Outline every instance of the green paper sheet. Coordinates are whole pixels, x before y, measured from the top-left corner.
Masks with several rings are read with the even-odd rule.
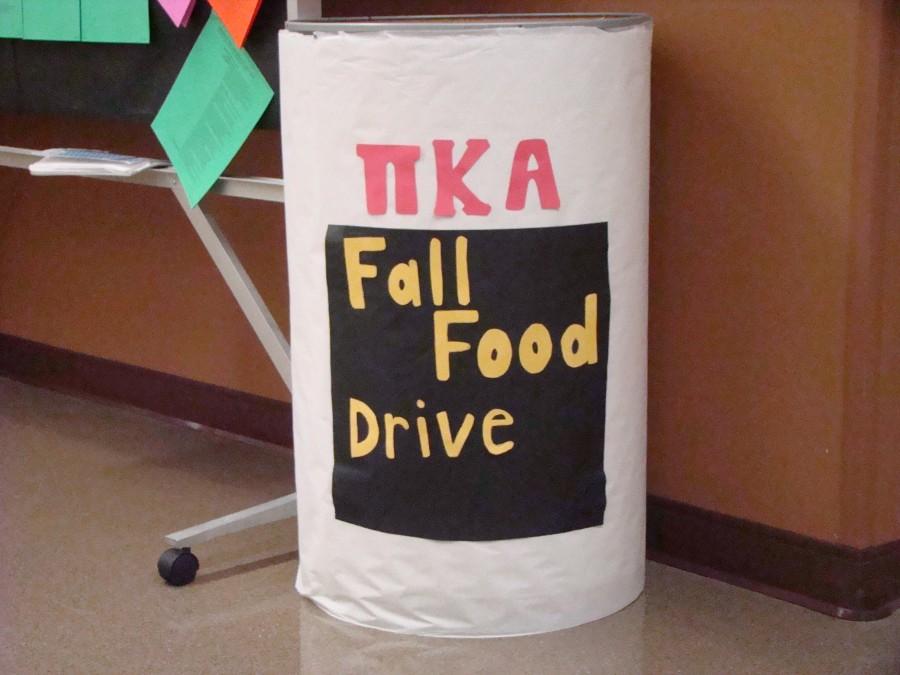
[[[150,33],[148,0],[81,0],[81,39],[85,42],[130,43],[149,43]]]
[[[22,0],[0,0],[0,38],[21,38],[23,34],[22,13]]]
[[[164,103],[151,126],[176,170],[192,206],[196,205],[220,176],[251,132],[273,97],[273,91],[246,51],[237,48],[221,22],[213,12],[204,27]]]
[[[80,0],[23,0],[23,38],[28,39],[39,40],[80,41],[81,36],[80,23]]]

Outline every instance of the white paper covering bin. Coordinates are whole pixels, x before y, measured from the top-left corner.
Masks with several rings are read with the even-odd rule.
[[[648,153],[651,22],[643,15],[598,16],[291,23],[280,39],[281,102],[290,294],[294,421],[300,564],[296,588],[328,613],[357,624],[398,632],[446,636],[491,636],[537,633],[573,626],[608,615],[632,602],[644,588]]]

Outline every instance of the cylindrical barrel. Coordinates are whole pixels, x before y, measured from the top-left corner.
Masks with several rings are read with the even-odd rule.
[[[447,636],[488,636],[536,633],[572,626],[606,616],[635,600],[644,585],[649,94],[651,22],[640,14],[292,23],[280,36],[281,103],[290,296],[294,423],[300,563],[296,588],[328,613],[353,623],[399,632]]]

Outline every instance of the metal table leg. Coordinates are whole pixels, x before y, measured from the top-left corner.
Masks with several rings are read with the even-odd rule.
[[[199,206],[191,207],[180,183],[171,188],[180,204],[273,363],[287,388],[291,390],[290,357],[289,345],[224,234],[212,217]],[[199,566],[198,560],[190,550],[190,546],[224,535],[296,516],[296,494],[292,494],[167,535],[165,540],[174,547],[164,552],[157,563],[160,575],[173,585],[183,585],[192,581]]]

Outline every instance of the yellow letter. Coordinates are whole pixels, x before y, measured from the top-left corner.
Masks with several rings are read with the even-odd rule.
[[[458,236],[456,240],[455,254],[456,262],[456,270],[457,298],[460,305],[467,306],[470,301],[470,291],[468,265],[468,241],[466,237],[462,236]]]
[[[350,305],[355,309],[365,309],[365,303],[362,280],[366,278],[375,278],[377,274],[377,269],[374,265],[364,264],[360,262],[360,254],[365,251],[370,252],[382,251],[386,249],[386,239],[382,237],[351,237],[344,239],[344,255]]]
[[[429,246],[429,264],[430,280],[432,299],[435,306],[441,306],[443,303],[443,278],[441,241],[436,238],[431,238]]]
[[[450,427],[449,417],[447,411],[440,411],[436,416],[445,452],[449,458],[457,458],[459,455],[473,427],[475,418],[470,412],[466,414],[454,440]]]
[[[460,341],[449,341],[448,326],[454,323],[477,323],[479,316],[478,310],[436,310],[434,314],[434,343],[436,374],[439,381],[448,381],[450,377],[450,354],[454,352],[464,352],[471,348],[471,344]]]
[[[492,436],[492,431],[494,427],[503,426],[511,426],[514,422],[512,415],[508,412],[502,409],[492,409],[485,415],[482,425],[482,435],[485,448],[493,455],[501,455],[508,451],[514,447],[514,442],[510,440],[500,443],[495,443]]]
[[[519,359],[524,370],[529,373],[536,374],[544,370],[552,355],[552,340],[548,329],[543,324],[534,323],[527,328],[520,339],[518,349]]]
[[[394,428],[399,426],[406,430],[409,430],[409,423],[405,418],[388,413],[384,415],[385,433],[385,448],[387,459],[395,459]]]
[[[426,421],[424,416],[417,416],[416,421],[421,453],[424,459],[430,457],[430,445]],[[418,398],[415,405],[420,409],[425,409],[425,402]]]
[[[487,378],[495,379],[506,373],[510,366],[512,358],[512,346],[509,338],[505,332],[499,329],[488,329],[483,335],[479,342],[477,350],[477,361],[480,372]]]
[[[399,263],[393,267],[389,275],[388,288],[391,298],[399,305],[407,305],[411,303],[415,308],[421,306],[421,293],[418,272],[418,265],[415,260],[411,260],[407,263]]]
[[[567,365],[574,368],[587,364],[596,364],[598,360],[597,331],[597,294],[593,293],[585,296],[585,317],[584,326],[576,323],[569,326],[563,334],[561,341],[562,354]]]
[[[373,410],[363,402],[351,397],[349,401],[350,425],[350,453],[352,458],[362,457],[368,454],[376,447],[380,435],[377,419]],[[359,427],[357,415],[362,415],[367,425],[367,435],[361,442],[359,438]]]

